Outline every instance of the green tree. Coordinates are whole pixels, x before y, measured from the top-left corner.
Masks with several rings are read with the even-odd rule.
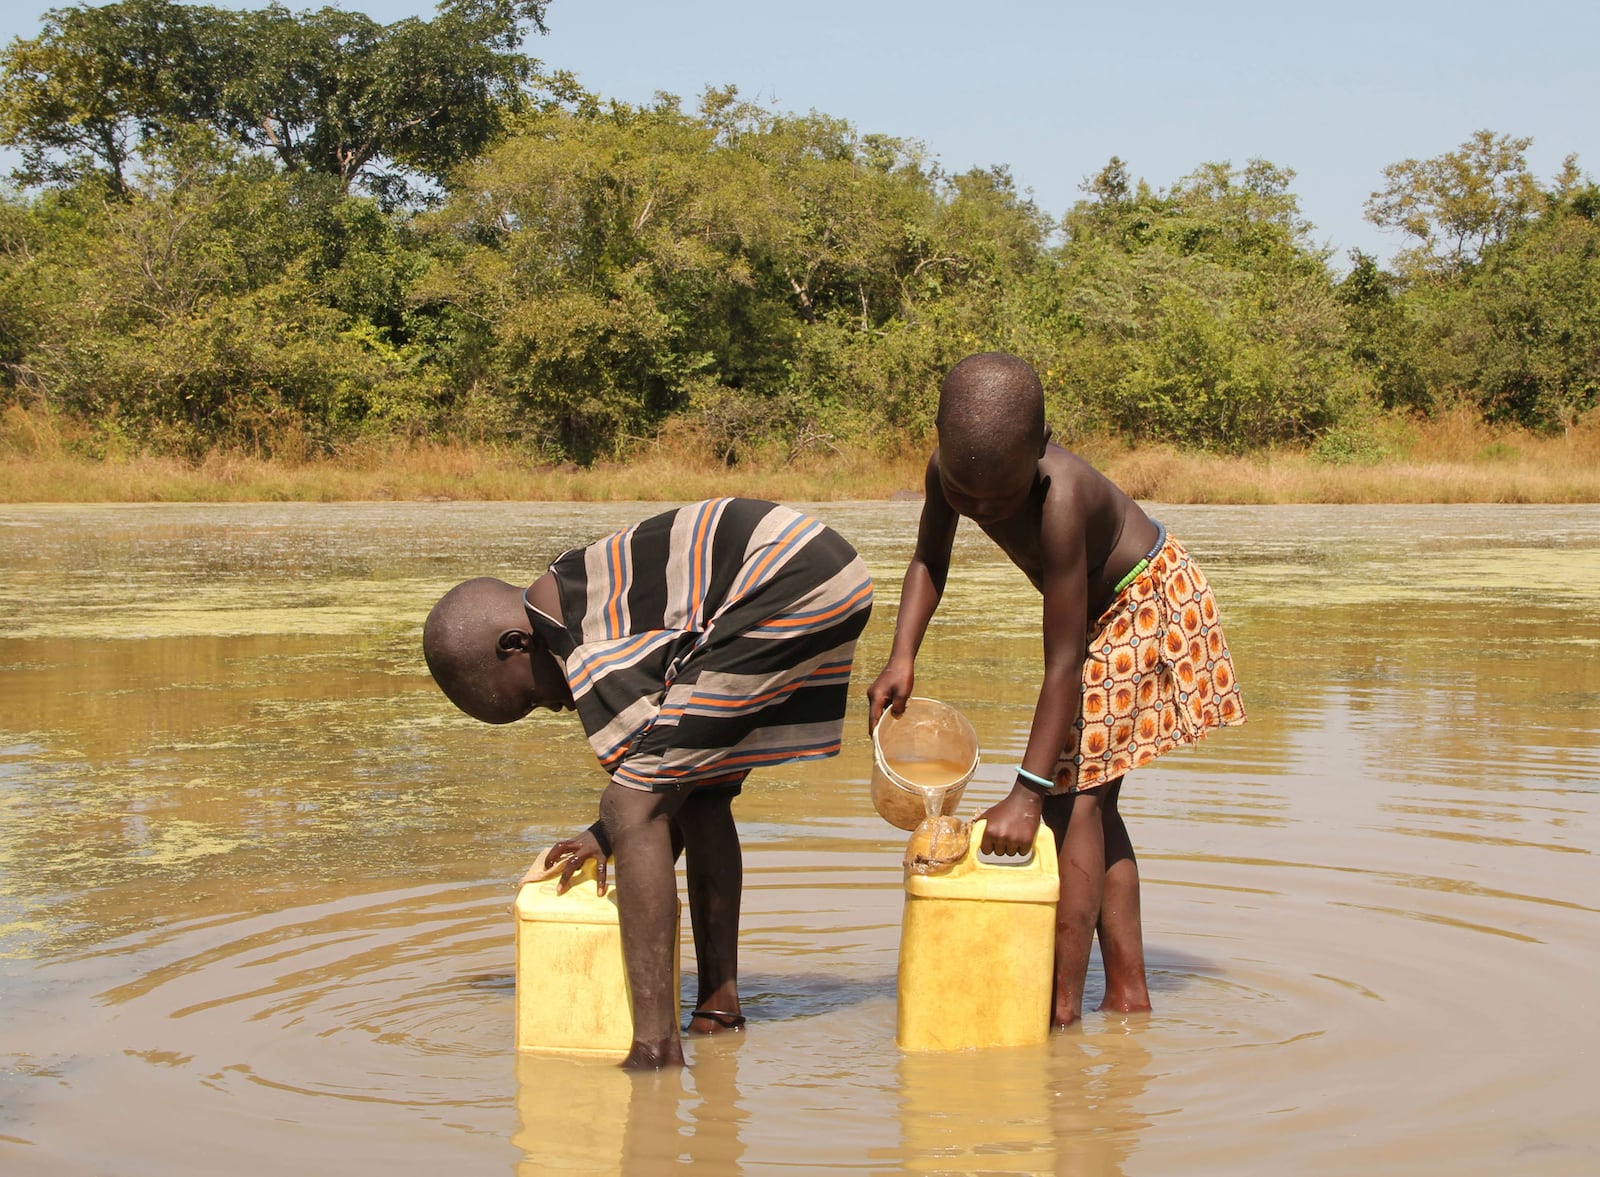
[[[714,172],[707,155],[713,135],[668,104],[641,110],[619,105],[587,116],[554,109],[531,118],[511,138],[462,173],[454,196],[422,226],[441,260],[411,293],[418,304],[453,314],[467,330],[458,353],[457,386],[465,389],[489,383],[515,399],[531,432],[548,436],[554,453],[590,459],[682,403],[684,378],[701,362],[691,339],[697,316],[722,307],[724,321],[737,321],[728,308],[748,282],[748,272],[727,255],[727,241],[751,207],[742,201],[738,175]]]
[[[1451,292],[1451,297],[1435,309],[1433,337],[1444,380],[1473,396],[1486,418],[1543,429],[1565,429],[1600,402],[1600,225],[1596,221],[1600,190],[1590,183],[1548,193],[1543,212],[1509,239],[1486,252],[1470,282]]]
[[[22,183],[73,183],[94,171],[104,176],[114,193],[126,192],[126,169],[142,142],[164,143],[196,123],[278,159],[285,168],[332,174],[347,192],[359,179],[391,200],[402,200],[415,176],[436,182],[502,132],[505,118],[526,105],[538,64],[518,51],[524,25],[542,32],[546,0],[445,0],[433,20],[406,19],[384,26],[361,14],[330,8],[294,13],[278,5],[243,12],[160,0],[118,0],[110,5],[50,10],[38,38],[15,40],[0,58],[0,141],[22,150]]]
[[[1345,347],[1344,326],[1324,251],[1313,246],[1291,187],[1293,172],[1256,159],[1237,169],[1227,162],[1205,164],[1165,192],[1131,180],[1124,162],[1115,157],[1083,186],[1087,198],[1068,212],[1056,270],[1047,280],[1032,282],[1033,304],[1020,313],[1030,328],[1030,354],[1044,356],[1047,388],[1056,378],[1055,403],[1095,425],[1109,425],[1132,437],[1236,449],[1312,437],[1332,423],[1359,394],[1360,384]]]
[[[1403,228],[1422,244],[1398,257],[1399,277],[1384,275],[1363,258],[1340,288],[1357,360],[1370,372],[1384,405],[1428,411],[1438,404],[1468,403],[1488,419],[1537,428],[1564,428],[1594,405],[1600,384],[1599,243],[1595,222],[1600,196],[1570,156],[1549,190],[1542,191],[1528,174],[1522,155],[1530,142],[1483,131],[1457,151],[1422,163],[1407,161],[1385,170],[1391,185],[1368,206],[1373,220]]]
[[[433,21],[410,18],[384,26],[359,13],[330,8],[295,14],[277,6],[240,14],[233,36],[240,49],[236,73],[224,81],[214,123],[247,145],[275,155],[287,167],[335,175],[346,191],[365,172],[369,183],[392,198],[405,195],[407,171],[438,182],[456,165],[475,156],[503,130],[505,117],[525,107],[527,86],[537,75],[535,62],[517,52],[522,21],[542,31],[546,0],[445,0]]]
[[[1380,267],[1376,259],[1360,251],[1352,252],[1350,270],[1337,285],[1336,296],[1344,311],[1351,357],[1357,366],[1370,374],[1379,403],[1386,409],[1400,408],[1424,413],[1433,407],[1435,394],[1418,366],[1415,300],[1406,299],[1400,280]]]
[[[21,247],[0,269],[0,308],[15,305],[27,313],[17,384],[48,409],[85,423],[106,447],[131,445],[194,456],[219,445],[295,455],[328,450],[367,428],[412,429],[429,421],[438,389],[420,350],[395,326],[398,294],[415,262],[371,199],[342,196],[329,176],[288,173],[197,132],[156,151],[130,172],[127,193],[116,199],[94,186],[39,195],[20,227]]]
[[[1400,258],[1403,264],[1425,271],[1458,271],[1476,262],[1488,248],[1504,240],[1537,209],[1539,191],[1527,168],[1525,154],[1533,140],[1479,130],[1456,150],[1427,160],[1408,159],[1384,168],[1385,188],[1374,192],[1366,205],[1366,218],[1380,228],[1399,230],[1418,243]]]
[[[23,184],[72,184],[91,174],[101,174],[115,194],[126,192],[126,171],[142,141],[164,138],[184,124],[216,108],[227,65],[214,59],[226,40],[228,20],[214,9],[181,5],[164,0],[123,0],[100,8],[83,5],[46,11],[38,38],[14,40],[0,58],[0,143],[21,149],[22,166],[15,175]]]
[[[964,340],[947,332],[949,308],[968,298],[994,303],[1010,269],[1037,250],[1045,225],[1002,171],[974,172],[947,181],[926,166],[916,145],[856,132],[847,122],[818,115],[780,116],[738,100],[732,88],[708,91],[695,115],[667,95],[648,108],[593,103],[540,113],[461,175],[447,204],[425,222],[441,261],[412,297],[465,325],[457,381],[462,389],[495,385],[513,394],[529,431],[549,439],[553,452],[587,461],[654,430],[671,413],[686,414],[716,451],[730,460],[755,444],[831,434],[833,419],[859,429],[895,416],[896,434],[927,420],[924,401],[941,362]]]

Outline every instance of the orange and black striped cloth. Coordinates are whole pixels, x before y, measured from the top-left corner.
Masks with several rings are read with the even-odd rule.
[[[1100,787],[1172,749],[1197,742],[1211,729],[1245,723],[1245,708],[1213,594],[1204,573],[1180,543],[1163,532],[1161,542],[1091,628],[1082,676],[1083,688],[1078,718],[1068,737],[1056,772],[1056,794]]]
[[[563,616],[554,620],[529,606],[529,620],[562,664],[592,748],[615,783],[652,792],[689,786],[736,793],[751,769],[833,755],[839,751],[855,645],[870,615],[873,591],[865,565],[848,541],[816,520],[782,505],[727,497],[673,509],[561,556],[553,563]]]

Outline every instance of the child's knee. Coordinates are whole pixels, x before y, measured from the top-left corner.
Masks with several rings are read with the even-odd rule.
[[[1105,810],[1105,795],[1103,789],[1080,790],[1072,799],[1072,821],[1089,820],[1099,820]]]

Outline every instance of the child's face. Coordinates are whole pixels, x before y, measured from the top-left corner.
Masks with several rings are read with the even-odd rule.
[[[487,689],[480,692],[473,716],[486,723],[502,724],[521,719],[535,709],[545,709],[557,712],[575,708],[570,687],[556,660],[543,645],[537,644],[498,660],[491,671]]]
[[[529,651],[534,688],[529,698],[529,710],[541,708],[557,712],[576,708],[570,686],[555,657],[542,645]]]
[[[981,525],[996,523],[1014,516],[1024,508],[1032,492],[1037,475],[1037,463],[1023,463],[981,470],[969,467],[952,470],[941,461],[939,472],[941,487],[951,509]]]

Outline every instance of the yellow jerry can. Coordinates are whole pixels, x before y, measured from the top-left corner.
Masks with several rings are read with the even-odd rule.
[[[514,906],[516,921],[516,999],[515,1039],[518,1050],[622,1060],[633,1042],[632,1008],[624,964],[613,874],[608,868],[608,889],[599,895],[593,860],[579,868],[567,893],[557,894],[558,876],[522,885]],[[678,953],[675,946],[672,988],[676,1000],[679,978]]]
[[[1031,854],[1025,858],[983,860],[979,858],[984,822],[974,824],[966,854],[947,869],[929,874],[908,873],[898,968],[897,1044],[907,1051],[930,1051],[1038,1044],[1048,1039],[1054,964],[1055,917],[1060,885],[1053,833],[1041,822]]]

